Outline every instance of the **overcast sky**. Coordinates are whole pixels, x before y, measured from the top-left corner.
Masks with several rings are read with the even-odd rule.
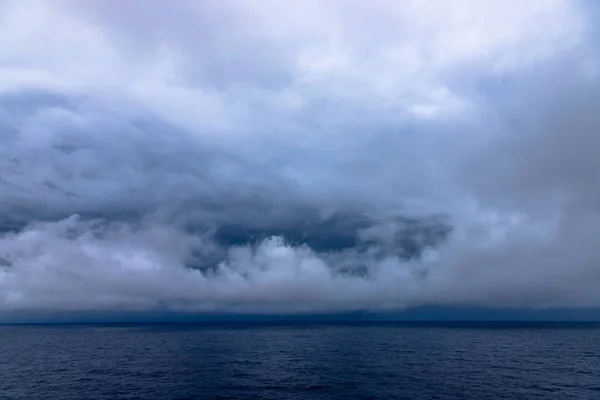
[[[600,62],[596,3],[576,0],[412,0],[401,1],[309,0],[298,2],[267,0],[199,1],[123,0],[0,0],[0,310],[141,310],[267,312],[385,310],[424,305],[447,306],[600,307]]]

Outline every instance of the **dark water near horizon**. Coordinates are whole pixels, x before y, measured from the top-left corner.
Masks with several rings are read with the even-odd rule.
[[[405,324],[346,323],[282,324],[241,323],[237,324],[195,324],[0,326],[0,399],[331,399],[592,399],[600,399],[600,328],[589,325],[458,324],[409,326]]]

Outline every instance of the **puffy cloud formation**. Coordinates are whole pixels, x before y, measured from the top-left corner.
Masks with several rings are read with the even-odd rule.
[[[0,0],[0,310],[145,310],[263,312],[305,312],[396,309],[421,305],[449,305],[586,307],[600,306],[600,190],[596,176],[600,170],[599,59],[595,26],[597,7],[593,2],[562,0],[501,1],[497,0],[324,1],[310,0],[297,3],[262,0],[219,2]]]

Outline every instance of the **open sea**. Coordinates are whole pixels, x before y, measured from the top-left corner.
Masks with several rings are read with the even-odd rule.
[[[458,400],[509,399],[600,399],[600,326],[588,324],[508,323],[296,323],[239,323],[225,324],[51,325],[0,326],[0,399],[345,399],[454,399]]]

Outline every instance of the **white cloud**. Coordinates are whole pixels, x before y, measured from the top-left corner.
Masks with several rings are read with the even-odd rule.
[[[593,71],[597,62],[585,3],[562,0],[512,1],[307,1],[296,4],[275,1],[167,2],[46,1],[3,1],[0,28],[0,212],[7,217],[1,224],[17,231],[0,237],[0,261],[5,264],[0,280],[0,308],[78,309],[167,307],[172,309],[305,310],[375,308],[422,304],[598,305],[594,222],[600,212],[595,182],[598,83]],[[399,243],[399,217],[439,214],[447,215],[454,230],[445,244],[427,249],[420,261],[399,259],[402,249],[415,243]],[[219,235],[251,241],[252,232],[276,236],[241,248],[218,245]],[[187,268],[191,256],[205,266],[223,260],[216,275]],[[351,241],[362,234],[354,249],[313,244]],[[88,221],[93,218],[105,218],[99,226]],[[294,244],[280,242],[281,234]],[[67,219],[78,212],[83,219]]]

